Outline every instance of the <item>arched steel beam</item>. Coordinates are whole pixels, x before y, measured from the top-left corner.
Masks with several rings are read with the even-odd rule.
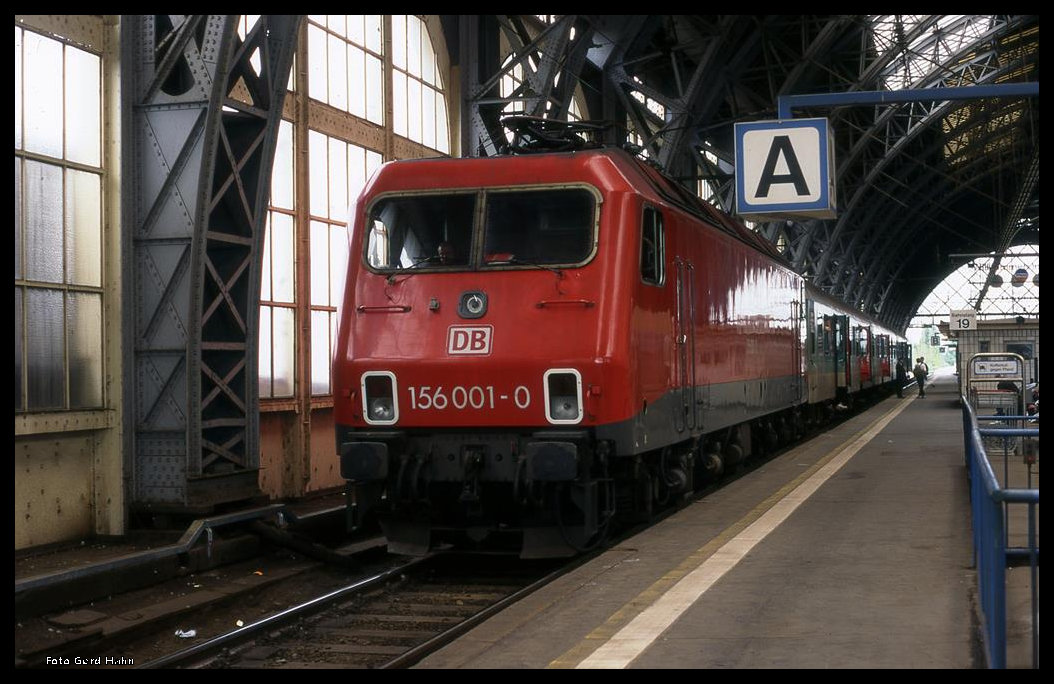
[[[126,412],[134,422],[125,440],[132,504],[154,510],[204,511],[219,503],[247,498],[258,492],[258,381],[256,376],[261,244],[272,161],[300,15],[262,15],[243,41],[238,35],[238,15],[127,15],[122,32],[124,139],[123,159],[122,220],[127,229],[124,311]]]
[[[851,224],[851,219],[859,203],[872,192],[875,181],[888,165],[892,163],[907,145],[932,122],[938,121],[948,114],[958,104],[954,102],[944,102],[934,108],[902,137],[895,141],[889,148],[884,156],[869,170],[864,179],[857,187],[847,206],[840,213],[831,237],[832,243],[839,240],[847,226]],[[832,250],[829,243],[819,262],[818,275],[823,278],[827,278],[827,268]],[[1002,69],[986,74],[986,80],[994,80],[1007,70]]]
[[[854,205],[862,193],[866,193],[869,185],[866,170],[855,177],[853,172],[859,157],[877,140],[888,146],[891,133],[889,126],[894,118],[903,116],[902,111],[914,111],[918,107],[889,107],[879,113],[869,128],[864,131],[849,148],[848,154],[840,153],[838,161],[838,185],[844,188],[856,188],[852,198],[842,211],[830,239],[837,240]],[[909,44],[932,29],[940,17],[930,16],[919,21],[902,41],[892,43],[870,64],[861,77],[860,84],[872,88],[879,78],[883,77],[890,64],[901,54],[904,44]],[[973,70],[982,59],[966,60],[972,52],[976,52],[976,43],[971,43],[946,61],[961,70]],[[953,71],[947,66],[937,65],[931,72],[911,87],[930,87],[946,80]],[[985,41],[991,41],[1004,34],[1011,33],[1027,23],[1027,19],[1014,19],[988,31],[980,38]],[[821,252],[816,260],[816,270],[818,274],[826,273],[830,250],[828,244],[820,247]],[[855,107],[832,110],[830,116],[833,128],[839,125],[839,121],[849,115],[859,113]],[[803,244],[802,251],[812,257],[812,235]],[[933,117],[917,120],[917,126],[932,121]],[[889,157],[889,150],[885,149],[878,164]],[[905,135],[912,129],[909,125],[900,134]]]

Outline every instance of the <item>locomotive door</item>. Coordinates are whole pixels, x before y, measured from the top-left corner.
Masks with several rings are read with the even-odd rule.
[[[794,333],[793,354],[794,358],[793,360],[795,371],[797,378],[795,389],[796,393],[795,400],[801,401],[803,393],[804,375],[805,368],[803,364],[803,341],[801,336],[802,322],[802,312],[801,301],[792,301],[791,314],[792,325]]]
[[[834,337],[835,341],[834,350],[835,375],[836,379],[836,388],[846,388],[851,386],[851,358],[848,325],[848,316],[842,315],[834,315]]]
[[[677,367],[676,380],[679,400],[674,404],[674,426],[677,431],[693,430],[702,425],[697,413],[701,407],[697,397],[695,339],[695,317],[694,265],[676,256],[674,260],[676,272],[676,324],[675,335]]]

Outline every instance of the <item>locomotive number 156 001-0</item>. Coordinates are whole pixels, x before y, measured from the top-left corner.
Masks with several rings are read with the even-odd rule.
[[[518,385],[511,391],[501,391],[492,386],[458,386],[447,389],[442,386],[408,386],[411,410],[475,410],[494,409],[504,404],[511,403],[521,410],[527,409],[531,403],[531,392],[526,386]]]

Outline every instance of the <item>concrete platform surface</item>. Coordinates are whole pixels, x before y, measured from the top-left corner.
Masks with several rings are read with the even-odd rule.
[[[984,668],[976,615],[968,484],[963,459],[963,440],[956,379],[950,371],[935,375],[924,399],[909,391],[903,398],[890,397],[852,419],[769,462],[562,577],[418,664],[418,668],[743,668]]]

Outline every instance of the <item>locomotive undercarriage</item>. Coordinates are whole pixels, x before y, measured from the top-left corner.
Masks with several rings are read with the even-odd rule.
[[[610,444],[596,441],[588,430],[551,430],[526,434],[478,433],[347,432],[340,445],[342,474],[348,481],[349,525],[353,530],[364,525],[370,513],[375,512],[393,552],[418,555],[445,541],[498,548],[519,545],[523,557],[572,556],[603,535],[614,513],[614,496],[608,470]]]
[[[749,456],[766,454],[794,440],[804,432],[803,414],[795,409],[709,434],[696,436],[640,454],[619,454],[615,440],[597,440],[591,430],[549,430],[523,434],[493,433],[438,433],[342,431],[340,446],[342,475],[347,479],[349,529],[359,529],[375,514],[392,552],[418,556],[441,544],[518,552],[524,558],[572,556],[602,543],[614,525],[644,522],[661,510],[686,500],[697,488],[735,470]]]

